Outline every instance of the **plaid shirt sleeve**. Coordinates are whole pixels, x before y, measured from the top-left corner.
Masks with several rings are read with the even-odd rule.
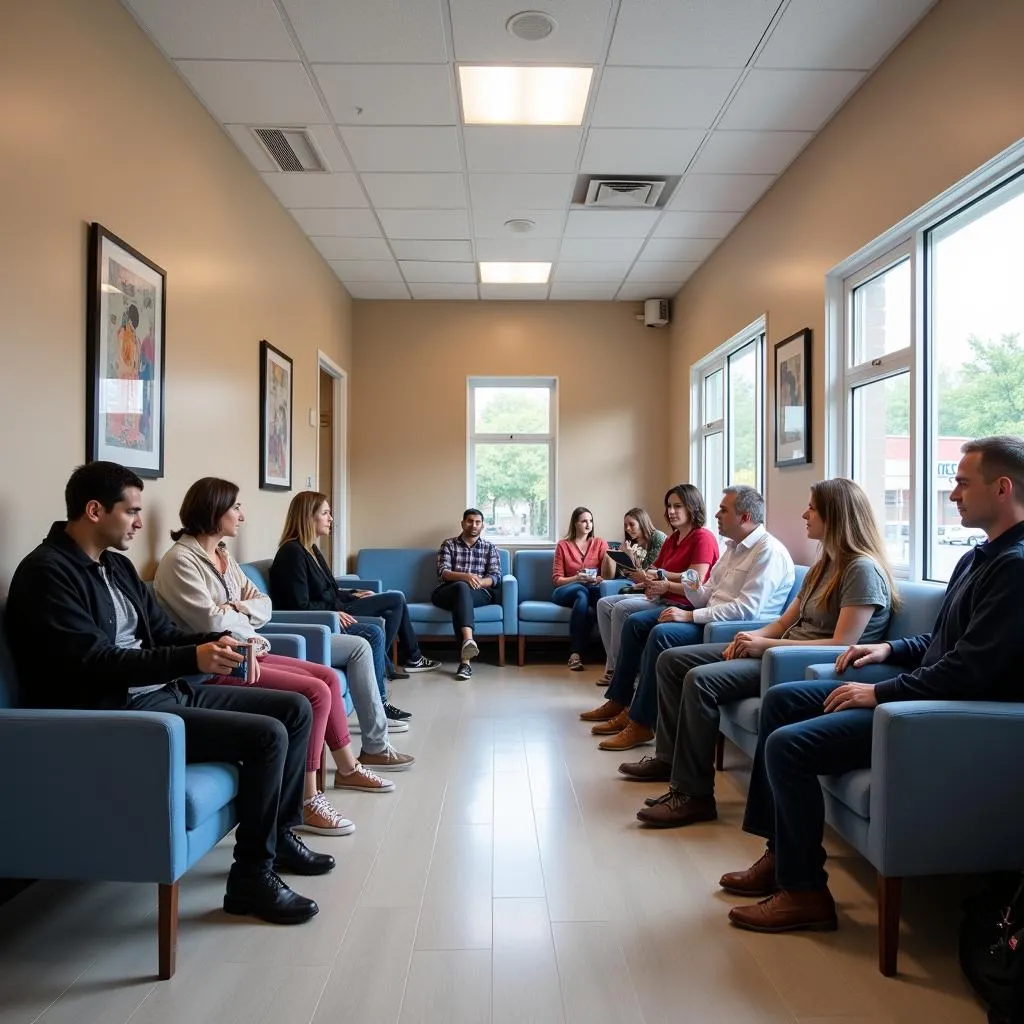
[[[443,571],[453,571],[453,544],[451,539],[446,539],[440,547],[437,558],[437,574],[439,579],[443,581]]]
[[[491,578],[495,589],[501,588],[502,576],[499,556],[497,547],[493,544],[489,544],[486,572]]]

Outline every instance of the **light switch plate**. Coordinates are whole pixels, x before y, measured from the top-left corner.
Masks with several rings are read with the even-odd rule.
[[[313,408],[309,408],[309,427],[317,427],[318,423],[318,418],[316,410]]]

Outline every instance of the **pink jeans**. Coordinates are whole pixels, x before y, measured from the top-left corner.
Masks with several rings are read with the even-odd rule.
[[[306,772],[316,771],[320,766],[324,742],[333,751],[348,745],[350,740],[345,706],[337,673],[329,667],[279,655],[269,654],[259,659],[260,675],[257,687],[296,692],[306,696],[312,707],[313,722],[310,734],[306,763]],[[237,677],[220,675],[212,677],[211,684],[245,686],[245,682]]]

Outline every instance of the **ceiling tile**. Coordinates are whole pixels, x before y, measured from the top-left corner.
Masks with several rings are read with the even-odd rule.
[[[551,285],[550,298],[554,300],[577,300],[606,301],[614,299],[619,286],[619,282],[556,282]]]
[[[775,70],[753,69],[737,92],[719,123],[719,127],[726,129],[817,131],[856,89],[864,77],[862,71],[816,70]]]
[[[469,234],[468,216],[465,211],[445,210],[378,210],[378,215],[385,232],[389,238],[424,239],[466,239]]]
[[[354,174],[288,173],[262,173],[262,178],[287,208],[351,208],[364,207],[368,205]]]
[[[313,69],[328,102],[334,121],[339,124],[358,125],[454,125],[457,119],[451,71],[447,65],[357,64],[353,65],[317,64]]]
[[[481,284],[479,288],[482,299],[511,300],[544,300],[547,296],[549,286],[545,284],[528,285],[494,284]]]
[[[465,262],[473,262],[473,250],[469,240],[436,240],[428,241],[395,239],[390,245],[398,260],[413,260]]]
[[[482,126],[466,126],[464,130],[467,164],[471,172],[514,172],[537,173],[575,171],[583,129],[570,127]]]
[[[697,67],[741,68],[746,65],[778,7],[778,0],[715,0],[711,3],[653,3],[649,0],[621,0],[608,60],[609,64]]]
[[[757,67],[872,69],[932,6],[935,0],[792,0],[757,60]]]
[[[265,60],[296,60],[297,55],[276,8],[273,0],[219,0],[215,5],[206,0],[175,0],[174,4],[162,0],[126,0],[127,5],[169,58],[205,58]]]
[[[478,300],[478,290],[476,284],[452,283],[432,283],[410,282],[409,287],[414,299],[425,300]]]
[[[362,179],[372,203],[379,208],[455,208],[464,209],[466,205],[464,178],[461,174],[449,173],[426,173],[422,174],[402,173],[395,174],[383,173],[363,173]]]
[[[328,260],[329,264],[338,276],[345,282],[401,282],[402,278],[396,261],[370,260]]]
[[[520,207],[503,205],[487,206],[474,205],[472,210],[475,233],[477,237],[520,237],[504,226],[508,220],[533,220],[534,227],[527,235],[532,238],[561,238],[565,217],[564,209],[548,210],[526,209]]]
[[[390,62],[443,63],[448,59],[445,43],[440,0],[293,0],[281,0],[307,57],[314,62],[361,63],[386,63]]]
[[[393,260],[392,255],[385,240],[381,238],[355,237],[347,238],[332,236],[312,236],[310,240],[326,260]]]
[[[644,301],[650,298],[663,298],[672,299],[676,294],[681,286],[681,282],[662,282],[626,281],[616,294],[619,301]]]
[[[601,262],[597,261],[583,262],[568,262],[560,260],[554,269],[553,280],[561,282],[620,282],[625,276],[631,265],[629,261],[621,261]]]
[[[633,261],[644,242],[643,237],[631,238],[566,238],[561,242],[560,259],[568,261]]]
[[[564,209],[569,205],[576,176],[572,174],[471,174],[469,178],[471,198],[473,206],[505,208],[516,207],[541,210],[548,209]]]
[[[342,135],[353,162],[359,171],[462,171],[456,127],[350,127],[341,128]]]
[[[375,299],[379,300],[404,299],[409,299],[409,292],[405,284],[401,283],[377,282],[350,282],[342,282],[352,298],[357,299]]]
[[[554,262],[558,255],[559,242],[557,238],[544,238],[506,233],[505,237],[485,238],[478,238],[476,242],[476,256],[478,260],[491,262],[538,261]]]
[[[642,261],[703,261],[720,243],[720,239],[686,238],[652,238],[645,246],[641,255]]]
[[[703,212],[670,212],[665,212],[654,233],[654,238],[723,239],[735,226],[743,217],[743,213]]]
[[[527,7],[552,15],[558,28],[546,38],[535,42],[525,42],[505,29],[510,15],[518,9],[504,0],[450,0],[455,52],[457,61],[484,63],[596,64],[603,59],[604,42],[611,5],[609,0],[534,0]]]
[[[720,131],[712,133],[693,166],[693,170],[702,173],[729,172],[741,168],[752,174],[778,174],[788,166],[800,151],[813,138],[813,132]]]
[[[477,279],[475,263],[416,261],[402,261],[399,265],[403,276],[407,282],[432,283],[470,283],[475,285]]]
[[[566,237],[585,238],[634,238],[646,236],[657,220],[659,215],[658,211],[571,210],[569,214],[565,233]]]
[[[669,210],[744,212],[754,204],[776,179],[773,174],[688,174],[677,187],[668,204]]]
[[[671,280],[683,283],[700,265],[700,261],[638,261],[633,267],[627,280],[631,283],[642,282],[658,282]]]
[[[593,127],[707,128],[711,125],[729,94],[738,76],[737,71],[717,69],[678,69],[611,67],[604,70],[592,119]]]
[[[330,235],[360,237],[382,237],[376,218],[369,209],[346,209],[302,208],[289,211],[305,232],[312,236],[325,236]]]
[[[223,123],[242,123],[264,125],[324,123],[327,117],[310,83],[303,65],[296,62],[195,60],[180,60],[175,62],[178,69],[214,116]]]
[[[705,135],[704,129],[596,129],[590,129],[582,160],[581,171],[588,172],[642,176],[649,174],[679,174],[685,169]]]

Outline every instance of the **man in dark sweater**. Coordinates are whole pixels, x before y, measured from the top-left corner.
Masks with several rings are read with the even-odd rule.
[[[68,522],[54,522],[46,539],[21,562],[12,578],[6,612],[6,631],[20,682],[22,704],[31,707],[116,709],[161,711],[179,716],[184,721],[188,762],[227,762],[239,765],[238,820],[233,865],[229,874],[224,906],[229,913],[251,914],[275,923],[299,923],[319,912],[316,903],[290,890],[275,870],[310,875],[331,871],[335,859],[310,851],[290,829],[299,821],[306,748],[312,717],[309,702],[297,694],[255,688],[202,685],[202,678],[231,672],[242,661],[229,634],[184,634],[163,612],[126,557],[108,549],[127,550],[141,525],[143,482],[134,472],[112,462],[95,462],[75,470],[65,488]]]
[[[1024,633],[1017,618],[1024,603],[1024,439],[1000,436],[964,443],[951,497],[965,526],[983,529],[988,540],[963,556],[953,572],[932,634],[848,648],[836,661],[837,671],[885,662],[894,665],[893,677],[877,684],[821,680],[789,683],[770,687],[762,703],[759,733],[743,828],[768,840],[767,852],[748,870],[724,875],[719,884],[730,893],[767,898],[756,904],[734,907],[729,914],[732,924],[755,931],[830,930],[837,926],[835,905],[828,888],[823,845],[824,805],[818,777],[870,767],[873,709],[882,702],[920,700],[1021,700],[1024,696],[1018,681],[1024,653]]]

